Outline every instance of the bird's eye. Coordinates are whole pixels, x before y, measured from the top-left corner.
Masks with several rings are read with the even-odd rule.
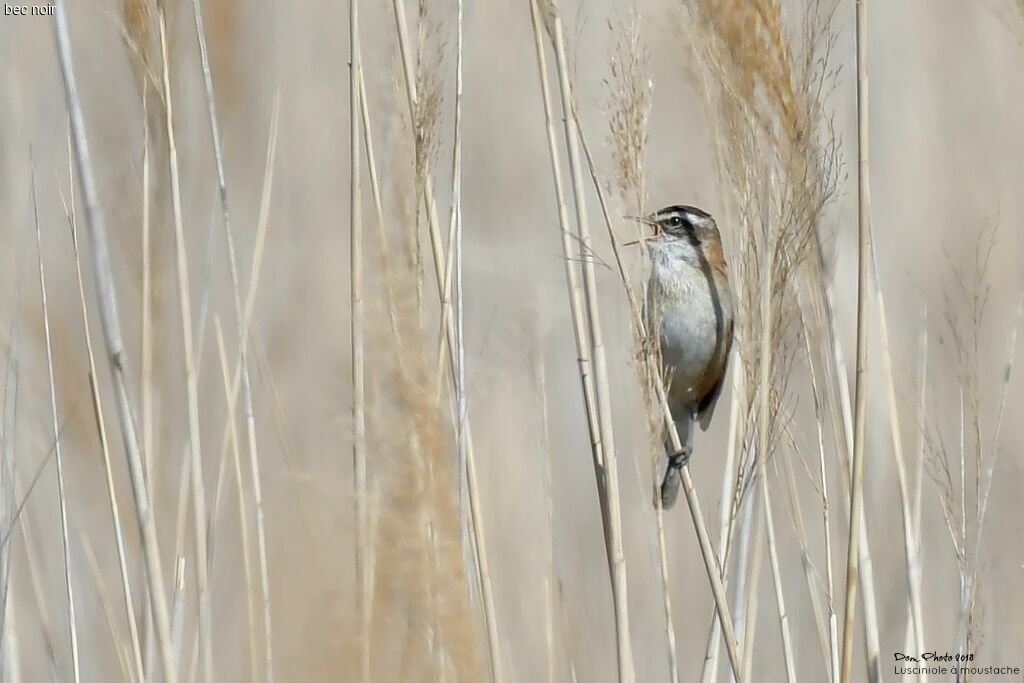
[[[680,226],[682,222],[680,218],[677,216],[673,216],[669,221],[669,225],[675,227],[676,227]]]

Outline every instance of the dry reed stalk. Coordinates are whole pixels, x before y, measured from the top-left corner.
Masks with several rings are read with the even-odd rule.
[[[17,624],[20,615],[10,592],[12,574],[10,537],[16,524],[18,511],[14,504],[16,488],[15,453],[17,414],[17,389],[18,377],[16,365],[20,335],[19,316],[13,314],[7,340],[7,357],[5,365],[2,414],[0,414],[0,447],[2,451],[0,490],[3,502],[0,514],[5,532],[0,542],[0,588],[2,595],[0,641],[0,656],[3,667],[0,674],[13,683],[21,683],[21,668]],[[22,272],[26,259],[21,255],[14,278],[12,311],[20,311]],[[23,254],[25,250],[17,248],[17,253]]]
[[[771,298],[774,256],[766,249],[763,255],[760,311],[761,317],[760,335],[761,341],[759,364],[757,437],[758,441],[756,459],[761,490],[761,499],[767,535],[765,539],[769,550],[787,679],[791,683],[796,679],[792,647],[779,571],[773,514],[767,477],[767,463],[771,433],[769,425],[770,415],[770,395],[773,342],[772,331],[772,302]],[[749,658],[753,649],[753,639],[748,637],[744,643]],[[772,237],[772,229],[769,224],[767,240],[770,244]]]
[[[176,661],[181,662],[182,658],[184,619],[183,611],[184,605],[186,560],[184,556],[177,556],[175,564],[171,609],[171,623],[172,645]],[[191,683],[195,678],[195,672],[191,671],[188,679]],[[198,661],[192,657],[193,662]]]
[[[445,277],[441,292],[441,329],[446,329],[451,321],[453,325],[455,349],[450,352],[454,398],[454,417],[457,432],[456,451],[460,469],[458,493],[460,517],[466,520],[469,464],[465,435],[465,427],[468,417],[468,407],[465,383],[464,305],[462,287],[462,249],[463,221],[461,187],[462,179],[462,104],[463,82],[463,1],[456,2],[456,57],[453,132],[451,206],[447,241],[448,249],[444,271]],[[444,375],[445,367],[444,356],[447,348],[444,343],[438,346],[437,371],[439,379]],[[472,566],[472,548],[467,542],[463,547],[470,551],[467,555],[467,566]],[[437,384],[439,392],[444,384],[439,380]],[[468,525],[464,525],[464,531],[468,531]]]
[[[44,648],[49,661],[52,680],[60,680],[67,677],[60,667],[57,652],[56,634],[46,602],[47,591],[43,588],[34,532],[28,515],[20,515],[16,516],[22,537],[27,570],[32,588],[32,593],[39,619],[39,625],[43,633]],[[33,481],[22,496],[22,500],[27,500],[28,495],[37,483]],[[12,487],[16,495],[18,491],[17,481],[12,481]],[[42,474],[41,466],[36,477]],[[49,453],[44,463],[49,461]]]
[[[14,601],[5,599],[3,603],[3,612],[4,624],[3,643],[0,647],[3,654],[2,668],[5,679],[11,683],[22,683],[21,662],[19,649],[18,626],[20,615],[14,605]],[[9,580],[10,573],[8,568],[7,575]]]
[[[595,380],[591,363],[592,345],[586,320],[587,316],[580,274],[575,264],[577,260],[570,224],[554,126],[554,116],[540,24],[540,11],[536,0],[531,0],[531,13],[545,113],[546,129],[556,196],[564,260],[579,368],[584,397],[584,404],[591,440],[591,448],[598,488],[613,594],[616,604],[616,639],[618,647],[618,666],[619,680],[629,680],[632,675],[632,658],[628,644],[628,621],[626,628],[620,619],[620,606],[621,598],[618,594],[614,552],[608,538],[609,523],[605,488],[602,484],[602,471],[607,461],[601,427],[601,420]],[[565,92],[563,87],[563,109],[566,122],[570,119],[571,106],[566,106]],[[576,139],[576,132],[566,133],[567,141]]]
[[[235,407],[231,395],[230,371],[219,317],[215,317],[215,331],[226,401],[226,428],[229,434],[233,468],[238,492],[238,506],[241,549],[246,609],[249,652],[250,680],[254,680],[258,677],[256,621],[253,602],[255,598],[254,581],[252,575],[251,546],[249,531],[248,505],[241,465],[235,416]]]
[[[152,486],[151,478],[156,447],[153,430],[153,293],[151,233],[151,175],[153,143],[151,125],[157,121],[162,113],[161,107],[150,109],[153,94],[159,103],[163,101],[163,94],[160,89],[160,80],[153,71],[154,55],[157,50],[155,24],[156,7],[153,0],[121,0],[121,16],[122,36],[126,46],[141,101],[143,132],[141,189],[142,193],[142,314],[141,327],[140,406],[144,469],[147,485]],[[151,644],[152,617],[146,610],[144,642]]]
[[[861,531],[863,500],[864,443],[866,426],[867,386],[867,342],[871,245],[870,228],[869,146],[867,44],[867,0],[856,0],[857,114],[858,128],[858,218],[859,216],[856,376],[852,474],[850,492],[850,520],[848,537],[846,595],[845,601],[841,674],[841,683],[848,683],[852,674],[853,640],[853,627],[855,618],[857,585],[860,555],[859,538]]]
[[[844,502],[849,505],[850,480],[852,463],[849,455],[853,450],[853,411],[847,369],[833,309],[831,285],[826,290],[822,301],[825,312],[822,319],[826,321],[826,333],[831,340],[830,351],[825,357],[834,364],[834,376],[824,372],[829,391],[839,399],[831,402],[835,424],[833,430],[840,459],[840,470],[843,486]],[[860,571],[860,590],[863,595],[864,618],[867,663],[872,680],[882,680],[879,639],[872,563],[867,533],[866,521],[862,519],[860,525],[859,557]]]
[[[180,178],[174,127],[173,100],[170,83],[165,14],[161,12],[159,18],[163,84],[171,198],[175,234],[177,279],[183,341],[188,417],[188,443],[192,506],[194,547],[196,555],[194,559],[199,608],[199,652],[204,683],[214,683],[213,670],[212,619],[208,584],[207,513],[199,419],[198,379],[195,358],[195,340],[193,335],[187,251],[181,202]]]
[[[365,552],[368,545],[366,511],[367,481],[366,444],[363,279],[362,267],[363,253],[360,159],[360,96],[361,64],[359,50],[358,0],[349,0],[350,76],[350,280],[351,362],[353,382],[352,414],[353,424],[353,441],[352,448],[356,530],[355,564],[356,568],[356,606],[360,650],[358,678],[365,683],[370,680],[369,625],[370,621],[369,588]]]
[[[917,585],[919,594],[922,589],[923,567],[920,560],[922,552],[921,519],[922,488],[926,455],[926,428],[925,418],[927,402],[926,385],[927,381],[928,326],[927,306],[923,306],[918,345],[918,356],[919,362],[916,381],[918,389],[918,396],[915,408],[915,428],[917,435],[917,461],[912,482],[913,490],[911,496],[912,534],[916,542],[914,550],[916,557],[916,572],[912,579]],[[906,652],[912,651],[912,623],[913,615],[909,604],[905,629],[906,635],[904,647]]]
[[[457,449],[459,468],[459,501],[460,517],[466,518],[467,477],[469,469],[466,430],[468,418],[468,408],[466,388],[464,317],[463,264],[462,154],[463,49],[464,34],[463,17],[464,11],[463,0],[457,0],[456,82],[454,124],[452,187],[452,223],[454,227],[454,237],[449,243],[454,254],[455,310],[455,328],[457,367],[455,386],[457,409]],[[467,531],[469,526],[463,523],[462,527],[466,543],[464,547],[469,545]],[[500,657],[500,652],[495,652],[494,657]],[[471,552],[466,559],[472,560]],[[449,275],[453,269],[449,265]]]
[[[667,546],[664,527],[664,513],[659,496],[655,496],[655,507],[658,554],[658,566],[660,577],[659,590],[661,594],[667,644],[667,652],[669,675],[669,680],[678,683],[680,679],[679,673],[678,654],[671,598],[668,562],[666,550]]]
[[[131,682],[139,681],[129,662],[131,655],[126,651],[127,647],[115,626],[115,620],[114,612],[98,561],[91,543],[86,536],[71,519],[71,528],[75,533],[82,549],[96,593],[97,598],[104,615],[104,620],[112,640],[123,680]]]
[[[555,683],[556,656],[555,647],[555,557],[553,520],[554,516],[554,507],[552,483],[549,414],[547,395],[547,381],[543,341],[538,334],[537,343],[537,351],[534,358],[534,376],[539,406],[540,419],[538,449],[542,461],[541,466],[543,477],[541,489],[545,514],[546,547],[545,551],[544,592],[544,610],[547,683]]]
[[[270,119],[259,213],[249,280],[244,305],[240,304],[241,291],[236,280],[233,284],[233,294],[236,298],[236,329],[243,330],[238,342],[239,347],[232,377],[229,403],[233,412],[245,374],[242,353],[248,354],[249,330],[258,290],[271,205],[280,115],[280,90],[275,90]],[[262,479],[258,454],[253,444],[255,440],[255,420],[251,401],[245,405],[250,470],[252,481],[257,541],[257,554],[260,573],[261,601],[265,647],[264,658],[265,673],[272,673],[272,634],[270,618],[271,614],[267,542],[262,487]],[[233,239],[228,231],[228,247],[229,265],[237,276],[237,267]],[[222,440],[221,451],[222,460],[229,445],[230,433],[226,427]]]
[[[853,411],[843,349],[834,312],[832,284],[825,281],[823,258],[808,259],[806,271],[803,276],[807,297],[803,305],[811,314],[801,313],[805,329],[814,342],[811,346],[820,357],[820,363],[809,362],[813,383],[823,388],[820,393],[825,409],[823,413],[831,424],[831,429],[842,485],[840,489],[843,504],[849,505],[851,454],[853,450]],[[859,584],[864,612],[864,626],[867,665],[873,680],[882,679],[878,626],[872,562],[866,522],[862,520],[859,538]]]
[[[418,194],[422,193],[427,215],[430,241],[439,299],[443,309],[445,304],[446,261],[443,254],[437,210],[429,164],[430,127],[417,126],[418,119],[423,116],[431,117],[430,111],[440,104],[429,92],[423,101],[418,95],[417,80],[407,33],[403,0],[392,0],[404,77],[407,103],[413,125],[417,127],[419,141],[427,140],[424,144],[417,144],[416,165],[416,181]],[[476,477],[471,428],[467,418],[465,426],[466,482],[474,553],[488,638],[489,666],[493,680],[499,683],[502,679],[500,648],[485,533],[480,509],[481,505]],[[456,331],[452,318],[442,312],[443,330],[452,382],[454,387],[458,367]]]
[[[156,451],[156,444],[153,432],[153,336],[153,250],[151,244],[150,204],[151,200],[150,181],[150,167],[152,163],[150,156],[150,117],[148,113],[148,101],[143,90],[142,103],[142,283],[141,364],[139,369],[140,409],[142,416],[142,475],[147,487],[153,488],[153,462]],[[142,641],[146,645],[145,670],[146,677],[153,671],[153,636],[154,626],[152,609],[145,609],[144,614]],[[147,584],[142,586],[143,596],[150,589]]]
[[[980,546],[993,480],[993,475],[998,449],[1009,389],[1012,380],[1017,338],[1021,326],[1024,321],[1024,287],[1022,287],[1018,300],[1014,326],[1009,337],[1006,368],[1004,374],[989,458],[989,471],[979,489],[980,497],[977,502],[977,512],[978,516],[977,533],[973,555],[975,559],[975,573],[978,569],[978,561]]]
[[[961,426],[959,455],[960,475],[960,515],[958,520],[951,510],[952,487],[947,466],[945,470],[945,488],[941,490],[944,515],[956,553],[961,585],[960,602],[954,634],[958,654],[972,651],[972,643],[977,637],[976,615],[978,578],[981,562],[981,546],[1008,394],[1013,374],[1017,336],[1024,319],[1024,287],[1018,298],[1014,325],[1009,336],[1007,357],[989,456],[985,458],[981,432],[979,360],[979,334],[989,293],[982,283],[995,241],[994,235],[984,258],[976,263],[977,268],[974,297],[972,344],[968,350],[950,314],[949,322],[961,369]],[[968,537],[966,465],[968,458],[968,446],[964,435],[966,422],[965,393],[970,407],[974,466],[974,511],[973,538]],[[942,455],[941,463],[947,464],[941,441],[936,448]],[[959,538],[954,527],[955,521],[960,521]],[[960,274],[959,285],[964,289],[963,278]]]
[[[771,502],[771,496],[767,482],[767,471],[761,479],[762,496],[765,512],[767,534],[766,538],[772,573],[779,625],[782,641],[782,646],[787,678],[791,683],[796,681],[796,667],[789,622],[789,618],[785,603],[781,572],[780,572],[775,532],[774,514]]]
[[[830,507],[825,456],[825,438],[824,431],[825,423],[823,399],[810,346],[810,335],[805,335],[804,339],[807,346],[807,357],[810,371],[812,394],[815,406],[819,483],[822,508],[822,520],[826,575],[826,595],[828,614],[828,669],[831,683],[838,683],[839,673],[838,619],[835,609],[834,578]]]
[[[805,582],[816,629],[823,665],[826,671],[830,671],[830,652],[828,630],[824,614],[826,609],[823,605],[817,570],[811,558],[802,507],[797,489],[795,470],[792,461],[793,457],[800,458],[805,470],[810,475],[810,465],[803,457],[791,430],[786,428],[787,448],[783,450],[782,455],[786,486],[785,490],[787,506],[796,535]],[[823,433],[822,424],[819,422],[818,433]],[[825,594],[831,601],[831,591]]]
[[[389,253],[388,243],[383,212],[380,185],[375,157],[372,130],[372,124],[367,97],[363,69],[358,69],[357,74],[358,82],[361,125],[372,199],[376,220],[377,234],[383,253]],[[385,304],[387,308],[391,331],[397,337],[399,330],[393,292],[391,288],[392,277],[388,269],[383,273],[384,281]],[[366,635],[369,644],[370,630],[372,623],[375,573],[373,569],[374,560],[368,559],[366,563],[366,600],[368,620]],[[373,557],[375,552],[374,545],[376,533],[371,529],[366,532],[367,555]],[[376,525],[376,515],[370,514],[370,525]],[[385,269],[389,268],[389,262],[385,262]]]
[[[69,202],[64,204],[71,232],[83,333],[89,368],[89,379],[92,402],[103,464],[106,489],[114,535],[132,657],[133,675],[140,682],[145,679],[135,606],[128,571],[128,563],[125,550],[124,538],[111,463],[109,443],[97,373],[94,350],[85,297],[74,200],[73,188],[69,194]],[[75,186],[69,137],[69,177],[70,187]]]
[[[571,257],[573,246],[561,165],[561,159],[555,132],[555,117],[550,90],[548,71],[543,43],[544,30],[541,26],[540,8],[537,0],[531,0],[531,16],[545,116],[545,130],[548,144],[559,223],[564,266],[576,347],[577,363],[583,392],[585,413],[591,442],[591,450],[598,462],[603,462],[603,448],[599,433],[594,384],[591,367],[589,341],[585,328],[580,276]]]
[[[142,283],[141,360],[140,374],[143,452],[145,457],[145,476],[148,484],[152,486],[152,472],[155,449],[153,421],[154,412],[153,407],[153,305],[152,272],[150,172],[151,165],[150,150],[151,146],[147,96],[143,96],[143,150],[142,173],[142,262],[143,268]],[[146,624],[151,624],[148,611]]]
[[[360,113],[371,193],[375,215],[377,231],[377,237],[380,242],[382,251],[389,253],[389,241],[386,233],[379,178],[375,156],[372,129],[372,124],[365,85],[365,79],[361,69],[358,74]],[[398,327],[394,302],[394,294],[391,290],[389,273],[384,273],[386,303],[392,334],[398,335]]]
[[[49,393],[57,479],[62,547],[62,562],[67,603],[73,680],[77,683],[81,680],[78,636],[74,592],[72,581],[68,513],[58,414],[50,320],[46,289],[45,270],[43,262],[35,178],[34,159],[31,163],[31,188],[36,239],[39,278],[49,386]]]
[[[727,579],[731,546],[730,540],[734,525],[736,497],[734,493],[739,483],[740,473],[737,467],[736,457],[740,441],[740,397],[743,393],[742,389],[743,375],[738,365],[734,364],[731,371],[732,381],[732,394],[730,399],[728,444],[723,469],[722,487],[720,492],[719,515],[719,531],[718,548],[723,549],[720,565],[722,569],[723,589],[728,587]],[[721,640],[721,621],[717,617],[717,610],[713,610],[712,623],[705,649],[701,680],[707,682],[717,680],[718,670],[718,662]]]
[[[755,646],[755,639],[758,622],[761,574],[760,569],[763,558],[764,519],[764,504],[759,504],[756,495],[760,489],[751,495],[749,503],[753,510],[753,526],[748,525],[740,531],[748,536],[747,541],[751,550],[748,564],[740,568],[742,583],[736,582],[747,591],[740,590],[739,595],[743,598],[742,607],[738,607],[736,617],[742,624],[738,638],[743,645],[743,680],[750,680],[752,676]]]
[[[574,101],[561,16],[555,0],[550,0],[553,14],[551,36],[554,47],[563,115],[564,132],[576,213],[576,234],[579,245],[587,328],[593,360],[595,405],[604,461],[595,460],[595,471],[601,507],[606,549],[611,577],[616,629],[619,681],[627,681],[635,678],[629,621],[627,573],[622,538],[619,486],[606,358],[600,321],[595,272],[579,148],[579,133],[574,111]]]
[[[874,240],[871,236],[871,261],[877,320],[880,337],[890,421],[890,430],[893,452],[897,468],[897,475],[902,523],[908,593],[908,607],[912,616],[910,627],[913,635],[912,649],[907,652],[926,652],[919,583],[915,578],[920,572],[918,549],[920,545],[919,540],[914,534],[912,504],[903,449],[900,423],[893,368],[892,353],[888,329],[884,293],[881,285],[876,253],[873,248]],[[926,667],[920,667],[919,680],[927,681]],[[873,229],[869,222],[869,230]]]
[[[376,544],[375,618],[382,622],[408,623],[407,642],[399,651],[403,680],[412,679],[417,671],[427,680],[479,680],[484,673],[479,663],[477,634],[464,559],[462,527],[456,497],[458,476],[457,461],[450,456],[454,433],[434,384],[439,381],[432,365],[428,331],[419,325],[414,289],[400,280],[393,291],[403,294],[395,299],[400,335],[381,334],[381,339],[368,347],[381,355],[375,360],[385,366],[381,374],[386,383],[380,396],[387,402],[371,415],[385,425],[375,442],[389,452],[402,452],[408,457],[382,460],[392,466],[382,474],[382,505],[377,526],[380,536]],[[397,419],[409,429],[395,430],[389,426]],[[412,275],[398,272],[397,278]],[[394,255],[382,254],[384,260]]]

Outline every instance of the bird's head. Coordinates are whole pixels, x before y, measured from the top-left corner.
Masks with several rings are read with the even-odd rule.
[[[693,206],[683,205],[673,205],[646,216],[632,218],[653,228],[653,233],[647,239],[659,239],[663,240],[684,239],[700,242],[717,233],[717,226],[713,217],[703,210]]]
[[[652,227],[652,234],[639,241],[660,243],[665,245],[679,241],[685,241],[696,247],[712,242],[720,242],[720,237],[716,222],[710,214],[699,208],[687,205],[672,205],[646,216],[635,216],[630,218]]]

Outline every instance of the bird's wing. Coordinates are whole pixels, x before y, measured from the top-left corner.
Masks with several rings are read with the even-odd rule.
[[[721,361],[721,371],[716,382],[701,401],[697,411],[700,425],[702,430],[706,430],[709,425],[718,399],[721,393],[728,371],[728,363],[733,337],[733,321],[729,320],[725,327],[723,349]]]

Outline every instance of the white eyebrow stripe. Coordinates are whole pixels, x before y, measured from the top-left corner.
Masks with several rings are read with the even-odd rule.
[[[697,214],[693,212],[686,212],[686,216],[689,222],[694,225],[703,227],[707,225],[709,221],[709,218],[703,215]]]

